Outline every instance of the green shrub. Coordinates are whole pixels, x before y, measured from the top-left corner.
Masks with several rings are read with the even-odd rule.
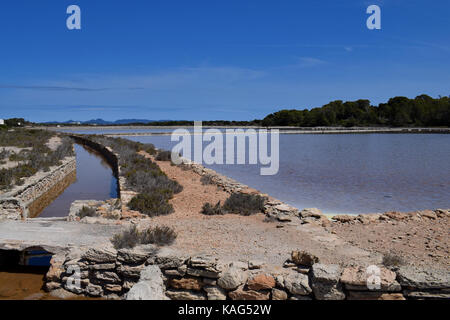
[[[81,218],[79,219],[83,219],[85,217],[97,217],[98,215],[96,209],[92,207],[87,206],[83,206],[83,208],[78,211],[77,216]]]
[[[225,214],[225,213],[221,206],[221,202],[220,201],[215,205],[213,205],[209,203],[206,203],[203,205],[201,213],[205,215],[221,215]]]
[[[225,202],[222,209],[229,213],[233,213],[247,216],[252,214],[261,212],[264,210],[264,206],[266,198],[262,197],[259,195],[255,195],[239,193],[233,193]]]
[[[139,194],[133,198],[131,200],[128,204],[128,207],[132,210],[138,211],[151,217],[170,214],[174,212],[173,206],[168,203],[168,192],[162,191],[164,192],[156,192],[149,194]]]
[[[113,245],[116,249],[133,248],[140,244],[155,244],[160,246],[173,244],[177,237],[177,233],[171,228],[166,226],[160,226],[152,227],[146,230],[139,232],[135,224],[118,234],[114,235],[111,241]]]

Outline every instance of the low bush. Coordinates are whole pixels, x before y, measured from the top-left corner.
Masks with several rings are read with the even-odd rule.
[[[213,205],[209,203],[206,203],[203,205],[201,213],[205,215],[221,215],[225,214],[225,213],[221,206],[221,202],[220,201],[215,205]]]
[[[404,259],[397,255],[392,253],[386,253],[388,254],[384,254],[382,259],[382,263],[384,266],[389,268],[394,267],[399,267],[405,264],[405,263]]]
[[[17,153],[11,152],[2,152],[1,157],[8,157],[8,161],[19,162],[19,165],[0,171],[0,189],[8,189],[15,185],[20,185],[24,183],[23,178],[29,177],[35,174],[41,169],[45,172],[49,171],[52,166],[60,165],[62,160],[68,156],[74,156],[71,138],[60,136],[62,142],[56,150],[51,150],[46,144],[49,139],[57,134],[53,132],[49,132],[42,130],[37,130],[17,129],[13,131],[0,132],[0,146],[12,146],[20,148],[33,148],[31,149],[23,149]]]
[[[202,178],[201,176],[200,180],[203,186],[204,185],[214,185],[215,183],[213,179],[210,175],[202,175]]]
[[[150,228],[142,232],[141,243],[146,244],[166,245],[170,245],[175,241],[177,237],[177,233],[171,228],[167,226],[155,226],[157,227]]]
[[[209,204],[211,203],[206,203],[203,205],[201,213],[207,215],[222,215],[227,213],[238,214],[246,216],[257,213],[263,212],[266,198],[262,197],[259,195],[254,195],[238,193],[233,193],[225,202],[223,206],[220,205],[220,201],[215,205]]]
[[[152,227],[142,231],[139,231],[135,224],[129,228],[125,230],[118,234],[114,235],[111,241],[113,245],[116,249],[133,248],[140,244],[153,244],[161,246],[166,245],[170,245],[175,241],[177,237],[177,233],[171,228],[167,226],[160,226]]]
[[[83,219],[85,217],[97,217],[98,215],[96,209],[92,207],[86,206],[82,206],[84,207],[77,212],[77,216],[81,218],[79,219]]]
[[[159,151],[156,157],[156,160],[161,161],[171,161],[171,151],[167,151],[163,150],[164,151]]]
[[[132,210],[138,211],[142,213],[151,217],[162,215],[166,215],[174,212],[173,206],[167,202],[169,193],[165,193],[164,192],[156,192],[148,194],[144,193],[139,194],[131,199],[127,206]]]
[[[136,245],[140,243],[140,237],[141,237],[139,232],[137,229],[136,225],[132,225],[130,228],[125,230],[118,234],[114,235],[111,241],[113,245],[116,249],[131,248],[135,247]]]
[[[224,202],[223,208],[226,212],[248,216],[249,215],[261,212],[264,210],[264,206],[266,198],[259,196],[261,195],[257,195],[238,193],[234,193]]]

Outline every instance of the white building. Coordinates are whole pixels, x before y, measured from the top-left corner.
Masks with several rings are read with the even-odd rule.
[[[0,119],[0,125],[4,125],[5,123],[3,119]]]

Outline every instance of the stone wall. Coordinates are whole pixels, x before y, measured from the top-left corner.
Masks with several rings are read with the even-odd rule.
[[[210,255],[192,256],[184,256],[168,248],[159,249],[151,245],[144,245],[134,249],[92,248],[84,250],[75,249],[63,256],[53,256],[52,265],[46,277],[46,290],[51,291],[69,291],[73,293],[110,299],[173,300],[317,300],[372,299],[391,300],[420,299],[450,299],[450,275],[444,270],[421,270],[408,266],[393,270],[378,266],[379,286],[370,290],[366,282],[370,276],[367,267],[352,267],[342,268],[338,265],[321,264],[317,258],[305,252],[294,251],[284,266],[274,271],[266,270],[263,262],[253,261],[222,261]],[[71,277],[75,269],[80,278],[80,286],[73,286],[75,277]]]
[[[43,196],[48,192],[56,185],[63,180],[69,175],[76,171],[76,157],[66,157],[60,166],[51,167],[49,172],[44,172],[40,171],[33,176],[27,179],[24,185],[20,186],[16,186],[10,191],[0,196],[0,218],[15,219],[21,219],[29,217],[29,207],[38,199]]]

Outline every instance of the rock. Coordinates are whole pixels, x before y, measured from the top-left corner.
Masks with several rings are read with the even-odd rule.
[[[139,282],[132,287],[126,296],[126,300],[167,300],[164,290],[163,276],[159,267],[154,265],[149,265],[142,270],[141,275]]]
[[[210,271],[199,269],[187,268],[186,274],[196,277],[203,277],[216,279],[219,278],[220,274],[220,272],[218,271]]]
[[[450,291],[435,290],[427,291],[421,291],[405,290],[403,293],[405,296],[411,299],[424,300],[424,299],[439,300],[446,300],[450,299]]]
[[[103,290],[101,286],[92,284],[90,284],[86,287],[86,291],[90,296],[97,297],[102,296],[103,292]]]
[[[188,264],[192,267],[195,268],[206,268],[204,269],[211,268],[215,268],[217,264],[217,259],[216,259],[211,256],[207,255],[203,255],[199,256],[191,257]]]
[[[281,222],[291,222],[292,220],[292,216],[289,215],[285,213],[278,213],[276,216],[277,220]]]
[[[114,270],[116,268],[116,264],[114,263],[110,263],[108,264],[99,264],[89,265],[88,268],[90,270]]]
[[[229,267],[235,267],[240,269],[244,271],[248,270],[248,262],[238,261],[234,261],[229,264]]]
[[[61,283],[57,282],[47,282],[45,285],[45,290],[48,292],[56,290],[61,288]]]
[[[337,215],[332,217],[333,220],[343,223],[348,223],[353,221],[357,219],[357,216],[347,215]]]
[[[184,257],[178,255],[170,249],[168,248],[164,248],[157,252],[155,262],[162,269],[175,269],[180,267],[184,264],[187,259],[188,258]]]
[[[373,292],[367,292],[361,291],[363,292],[355,291],[350,291],[348,296],[348,300],[406,300],[402,294],[400,293],[393,293]]]
[[[251,270],[260,269],[265,265],[264,262],[261,261],[251,260],[248,263],[248,268]]]
[[[169,286],[176,289],[181,289],[199,291],[202,289],[203,285],[202,281],[198,278],[183,278],[181,279],[173,279],[169,280]]]
[[[95,279],[102,281],[102,282],[113,283],[113,284],[120,283],[121,281],[120,277],[115,273],[114,272],[110,272],[108,271],[104,272],[97,271],[94,275]]]
[[[438,210],[435,210],[436,215],[441,218],[443,218],[447,216],[450,216],[450,210],[440,209],[436,209]]]
[[[290,273],[284,280],[285,287],[291,294],[298,295],[309,295],[312,291],[311,287],[309,285],[309,281],[308,276],[298,273]]]
[[[264,274],[261,274],[256,276],[249,280],[248,279],[247,285],[249,289],[258,291],[261,290],[268,290],[273,288],[277,285],[275,280],[272,276]]]
[[[244,291],[242,287],[241,287],[236,290],[228,293],[229,297],[233,300],[269,300],[269,293],[264,293],[251,290]]]
[[[64,289],[60,288],[61,289],[57,289],[50,292],[50,295],[55,298],[65,300],[74,299],[78,297],[77,295]]]
[[[178,291],[168,290],[167,289],[166,294],[170,299],[175,300],[206,300],[205,296],[201,293],[188,291]]]
[[[446,289],[450,288],[450,274],[447,270],[429,269],[431,268],[424,269],[420,269],[416,267],[410,266],[401,266],[397,272],[398,280],[401,285],[409,289]]]
[[[203,278],[202,280],[204,284],[212,286],[216,286],[217,285],[217,281],[214,279],[207,278]]]
[[[291,256],[291,261],[297,265],[311,266],[314,264],[319,262],[319,258],[312,254],[308,252],[304,251],[292,251]]]
[[[105,286],[105,290],[110,291],[108,292],[120,293],[122,291],[122,287],[121,285],[107,284]]]
[[[272,290],[272,300],[287,300],[288,296],[286,292],[285,291],[274,288]]]
[[[124,265],[120,265],[117,267],[117,271],[120,275],[131,278],[139,278],[140,275],[145,266],[143,265],[134,266]]]
[[[51,261],[50,262],[50,267],[46,275],[46,280],[50,282],[59,282],[61,278],[64,271],[63,264],[64,258],[61,257],[59,258],[52,257]]]
[[[235,267],[229,267],[221,276],[217,281],[218,285],[224,289],[229,290],[233,290],[237,288],[241,285],[244,284],[247,279],[247,275],[244,271],[239,268]]]
[[[351,290],[369,290],[367,285],[367,281],[371,274],[367,273],[367,268],[361,267],[349,267],[344,269],[340,280],[345,286],[346,289]],[[372,289],[372,291],[400,291],[401,289],[400,285],[396,280],[396,276],[395,272],[383,267],[379,267],[380,273],[380,289]]]
[[[321,300],[341,300],[345,299],[345,295],[339,282],[341,274],[341,269],[338,265],[334,265],[314,264],[312,268],[312,274],[311,278],[312,288],[316,299]]]
[[[433,220],[437,219],[437,217],[436,213],[430,210],[425,210],[417,212],[423,217],[425,217]]]
[[[284,283],[284,277],[281,275],[279,275],[275,277],[276,282],[276,286],[277,286],[281,288],[285,288]]]
[[[320,217],[324,214],[319,209],[315,208],[304,208],[300,213],[300,217],[304,218],[309,217],[318,218],[322,218]]]
[[[226,300],[227,297],[226,294],[225,290],[217,286],[207,286],[203,288],[207,294],[207,299],[210,300]]]
[[[146,245],[144,246],[139,246],[132,249],[120,249],[118,252],[117,259],[122,262],[128,264],[139,264],[143,263],[151,256],[155,254],[157,250],[155,246],[151,245]]]
[[[310,301],[313,299],[309,296],[295,295],[291,297],[290,296],[289,300],[297,300]]]
[[[99,263],[109,263],[114,262],[116,261],[117,251],[112,248],[107,247],[103,247],[101,248],[91,248],[85,252],[82,256],[82,258],[92,262]]]
[[[383,215],[385,215],[394,220],[399,221],[406,219],[409,215],[405,213],[397,212],[387,212]]]

